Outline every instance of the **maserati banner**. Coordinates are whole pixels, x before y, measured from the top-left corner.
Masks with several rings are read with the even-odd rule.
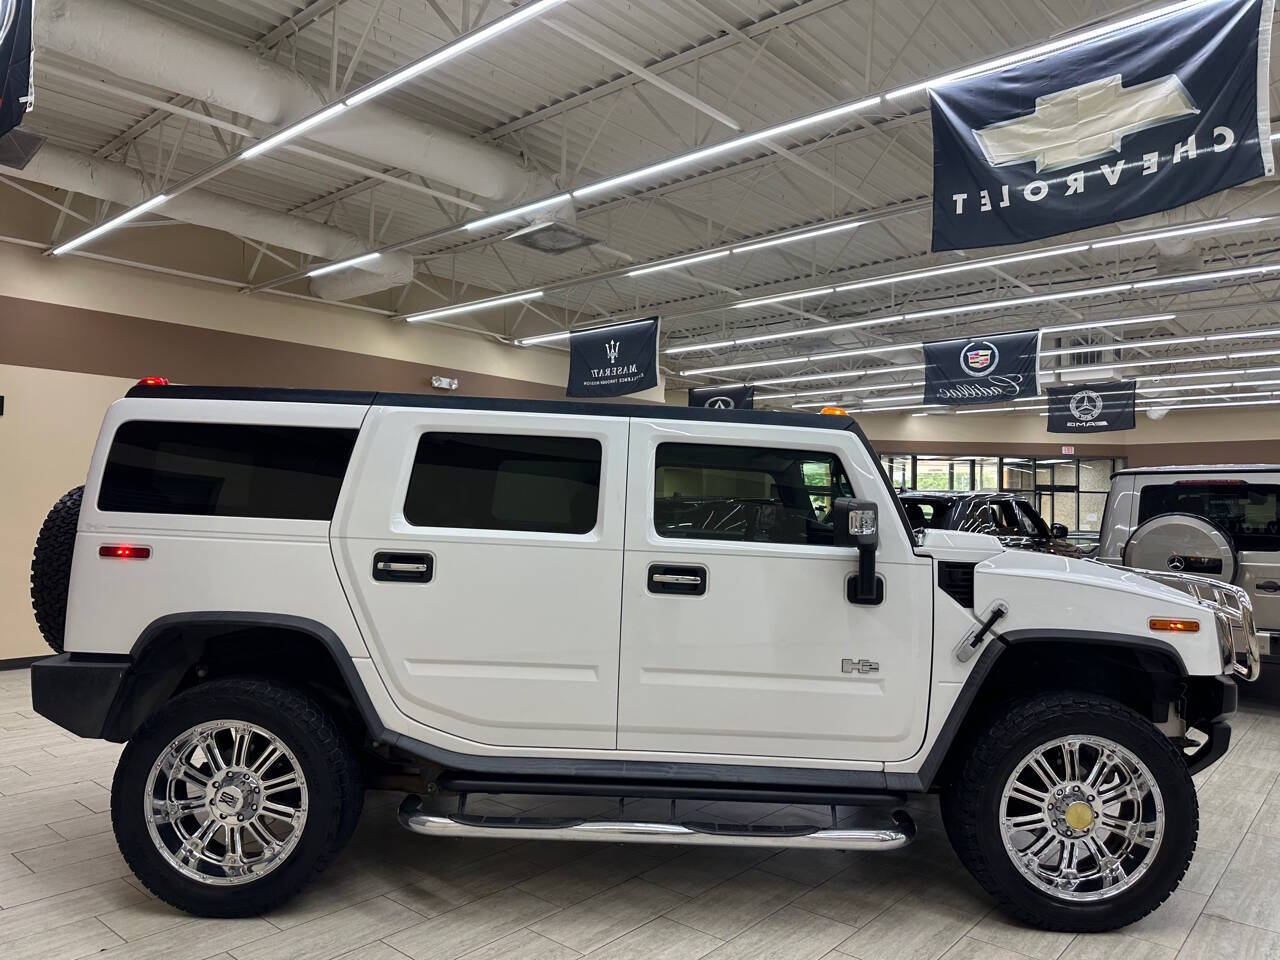
[[[725,409],[752,409],[754,405],[754,386],[742,385],[738,386],[719,386],[690,388],[688,405],[692,407],[707,407]]]
[[[1136,382],[1132,381],[1111,381],[1050,388],[1048,392],[1048,433],[1093,433],[1135,429]]]
[[[23,116],[33,103],[32,46],[32,0],[0,0],[0,137],[21,123]]]
[[[631,394],[657,385],[658,337],[658,317],[652,317],[641,321],[573,332],[569,339],[570,365],[566,395],[576,397],[610,397]]]
[[[924,398],[927,404],[980,404],[1036,395],[1038,391],[1038,363],[1039,331],[1032,330],[983,337],[932,342],[924,344],[925,379]]]
[[[1206,0],[1044,56],[930,90],[934,152],[933,250],[946,250],[1018,243],[1166,210],[1273,172],[1269,116],[1270,33],[1275,0]]]

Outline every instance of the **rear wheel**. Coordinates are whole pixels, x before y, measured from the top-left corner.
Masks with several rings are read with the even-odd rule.
[[[167,704],[140,729],[121,756],[112,789],[112,820],[121,851],[139,879],[160,898],[194,915],[230,917],[261,913],[295,894],[336,856],[352,831],[363,802],[359,766],[349,743],[324,708],[303,692],[261,679],[216,680],[188,691]]]
[[[1087,694],[1041,695],[1012,705],[976,737],[957,775],[942,795],[945,826],[961,861],[1007,912],[1022,920],[1051,929],[1082,932],[1110,930],[1136,921],[1159,906],[1177,886],[1195,850],[1199,808],[1184,758],[1150,722],[1119,702]]]

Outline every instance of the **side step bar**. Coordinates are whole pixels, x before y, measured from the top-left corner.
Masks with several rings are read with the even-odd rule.
[[[915,836],[915,825],[907,813],[898,810],[892,814],[893,826],[878,828],[821,828],[806,824],[792,826],[649,822],[645,821],[476,816],[430,812],[421,798],[410,794],[399,807],[400,824],[415,833],[441,837],[477,837],[521,839],[578,840],[608,842],[827,849],[834,850],[893,850],[907,845]]]

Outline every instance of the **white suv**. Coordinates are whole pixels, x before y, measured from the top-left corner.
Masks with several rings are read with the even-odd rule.
[[[35,709],[77,734],[127,742],[113,785],[113,824],[127,862],[157,895],[197,915],[257,913],[294,893],[341,849],[357,821],[364,786],[412,785],[399,816],[419,834],[889,850],[912,840],[905,795],[940,790],[947,831],[961,859],[1011,915],[1062,930],[1107,930],[1146,915],[1175,889],[1195,849],[1198,811],[1191,776],[1226,751],[1237,675],[1257,673],[1248,603],[1220,605],[1102,564],[1005,549],[991,536],[929,529],[916,537],[858,425],[845,416],[327,392],[139,385],[108,411],[85,485],[55,506],[41,534],[32,575],[37,618],[58,653],[32,670]],[[466,797],[494,792],[816,804],[831,809],[831,822],[747,827],[631,817],[624,803],[614,819],[506,820],[467,812]]]

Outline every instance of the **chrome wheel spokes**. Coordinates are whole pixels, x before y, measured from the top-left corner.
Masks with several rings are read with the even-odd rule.
[[[173,740],[152,766],[146,787],[145,810],[150,836],[160,854],[175,870],[192,879],[209,884],[234,884],[255,880],[279,866],[297,845],[306,821],[308,796],[306,780],[296,756],[278,737],[260,726],[233,720],[216,720],[193,727]]]
[[[1064,900],[1087,901],[1109,898],[1130,887],[1152,864],[1164,833],[1165,817],[1161,793],[1146,765],[1125,747],[1099,736],[1064,737],[1036,748],[1019,762],[1005,783],[999,813],[1004,848],[1021,874],[1038,888]]]

